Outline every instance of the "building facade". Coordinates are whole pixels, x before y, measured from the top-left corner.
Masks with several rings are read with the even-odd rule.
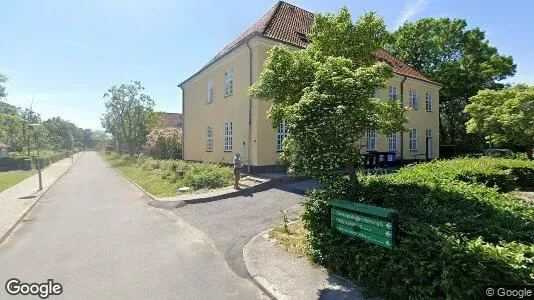
[[[271,103],[264,101],[257,101],[249,98],[248,89],[256,81],[263,69],[268,50],[277,45],[283,44],[297,51],[307,46],[306,34],[310,32],[313,16],[310,12],[281,1],[241,36],[218,53],[207,65],[179,85],[182,90],[184,143],[183,156],[185,160],[230,163],[235,152],[240,152],[243,160],[252,172],[263,172],[278,168],[284,138],[286,134],[285,124],[279,124],[278,128],[273,128],[266,114]],[[377,91],[375,97],[388,101],[402,101],[403,105],[410,108],[406,113],[408,131],[388,136],[375,132],[368,132],[363,144],[365,151],[395,151],[399,159],[407,160],[439,157],[439,93],[440,85],[428,79],[415,70],[385,51],[379,51],[378,57],[392,66],[394,74],[384,88]]]

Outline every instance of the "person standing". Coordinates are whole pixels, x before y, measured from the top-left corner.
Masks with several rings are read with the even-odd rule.
[[[234,157],[233,160],[234,174],[235,176],[234,189],[239,189],[239,182],[241,175],[242,163],[240,159],[240,153],[236,152]]]

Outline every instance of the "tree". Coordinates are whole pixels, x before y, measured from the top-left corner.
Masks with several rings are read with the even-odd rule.
[[[16,115],[11,115],[3,113],[0,113],[0,141],[7,143],[10,147],[11,151],[20,151],[24,143],[22,137],[21,133],[23,125],[23,120],[20,116]]]
[[[534,86],[518,85],[517,86],[496,91],[487,89],[480,91],[474,96],[470,98],[470,104],[466,105],[465,112],[471,116],[471,118],[466,125],[468,132],[478,132],[482,134],[487,135],[490,140],[501,144],[505,143],[517,145],[525,148],[529,159],[533,161],[534,141]]]
[[[5,75],[0,73],[0,99],[5,98],[7,95],[5,87],[3,84],[4,82],[5,84],[8,80],[8,77]]]
[[[152,131],[147,137],[147,141],[143,148],[143,153],[149,156],[159,159],[181,159],[182,141],[182,131],[180,128],[168,127],[165,128],[157,128]]]
[[[42,143],[47,146],[54,149],[61,149],[68,150],[73,148],[71,147],[78,147],[83,145],[83,130],[79,128],[74,124],[59,117],[55,117],[47,120],[43,122],[44,131],[47,133],[47,138],[42,138]]]
[[[337,15],[315,15],[312,33],[308,38],[311,43],[306,49],[296,52],[280,46],[271,49],[263,71],[258,80],[250,89],[251,96],[260,100],[269,100],[273,103],[268,112],[268,116],[273,120],[273,126],[277,127],[284,119],[289,132],[284,143],[283,159],[289,162],[291,171],[312,176],[325,184],[332,178],[340,176],[337,171],[342,166],[346,166],[353,188],[359,184],[355,169],[361,165],[360,141],[368,130],[378,130],[386,134],[401,131],[405,120],[400,104],[372,98],[373,93],[376,89],[384,87],[387,80],[393,76],[392,69],[386,64],[377,61],[376,52],[380,50],[387,36],[383,20],[371,12],[361,16],[354,25],[348,10],[344,7]]]
[[[122,145],[126,146],[130,155],[133,156],[144,143],[148,132],[148,116],[153,110],[154,102],[150,96],[143,94],[144,88],[139,81],[133,81],[129,83],[113,86],[104,94],[106,111],[102,118],[102,125],[107,131],[113,135],[116,141],[119,152]]]
[[[484,32],[478,28],[467,29],[467,21],[460,19],[438,18],[423,18],[414,23],[406,23],[393,33],[388,49],[397,57],[421,72],[427,77],[444,85],[440,92],[440,138],[442,144],[472,145],[483,147],[483,137],[479,135],[466,134],[465,123],[470,117],[464,113],[464,108],[468,103],[468,99],[482,89],[501,89],[506,87],[499,81],[515,74],[516,67],[511,56],[506,56],[499,54],[497,49],[489,44]]]
[[[93,133],[93,147],[97,149],[101,149],[105,147],[106,144],[110,139],[109,135],[104,131],[100,130],[94,130]]]

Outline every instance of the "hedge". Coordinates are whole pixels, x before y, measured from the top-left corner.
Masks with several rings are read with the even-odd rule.
[[[0,171],[19,170],[30,170],[33,168],[37,168],[37,157],[33,155],[32,156],[20,155],[15,157],[6,157],[0,158]],[[68,157],[71,155],[71,152],[63,152],[42,156],[41,156],[39,160],[41,163],[41,168],[45,168],[51,164]]]
[[[310,233],[308,238],[313,260],[326,266],[335,272],[353,279],[369,295],[397,299],[415,298],[460,299],[481,298],[485,287],[491,284],[534,284],[534,207],[511,195],[499,192],[503,189],[501,181],[494,178],[506,179],[506,188],[527,184],[517,171],[532,175],[532,163],[514,160],[460,159],[458,160],[427,163],[403,169],[397,173],[383,176],[362,176],[362,183],[357,192],[351,193],[346,179],[333,182],[325,188],[311,192],[305,204],[304,222]],[[399,212],[399,224],[398,245],[391,250],[377,246],[331,231],[329,224],[329,209],[325,199],[340,198],[393,209]],[[497,188],[486,186],[496,184]]]

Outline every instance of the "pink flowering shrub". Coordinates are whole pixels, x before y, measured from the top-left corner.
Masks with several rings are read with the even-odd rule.
[[[169,127],[164,128],[159,128],[155,129],[147,135],[147,141],[143,147],[143,153],[148,156],[158,159],[181,159],[182,143],[182,130],[179,128]]]

